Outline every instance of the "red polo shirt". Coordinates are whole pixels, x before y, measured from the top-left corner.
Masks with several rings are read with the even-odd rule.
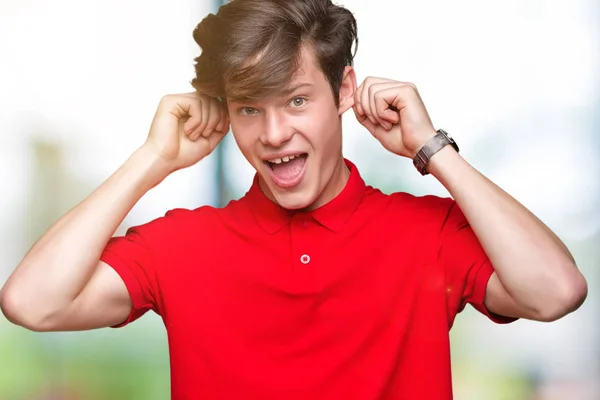
[[[449,331],[457,314],[469,303],[496,322],[510,322],[505,318],[490,316],[483,304],[486,286],[493,268],[460,210],[452,200],[431,196],[417,197],[404,193],[385,194],[365,184],[354,164],[347,162],[352,174],[344,190],[331,203],[311,212],[288,212],[265,198],[255,180],[246,196],[220,209],[206,206],[193,210],[176,209],[149,223],[130,229],[126,236],[112,239],[101,258],[121,275],[132,297],[133,309],[124,326],[151,309],[161,316],[167,329],[171,364],[172,399],[211,399],[280,400],[332,399],[336,400],[415,399],[439,400],[452,398]]]

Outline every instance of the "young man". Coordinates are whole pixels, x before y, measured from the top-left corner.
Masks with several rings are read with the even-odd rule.
[[[352,61],[357,28],[352,13],[326,0],[234,0],[201,22],[193,34],[203,53],[196,61],[195,93],[165,96],[159,104],[147,141],[92,195],[59,220],[32,248],[2,289],[1,308],[10,321],[36,331],[79,330],[126,325],[152,309],[163,318],[169,337],[173,399],[448,399],[452,398],[449,333],[455,317],[468,303],[499,324],[522,318],[552,322],[578,308],[587,294],[586,282],[563,243],[529,211],[470,166],[459,154],[457,145],[444,131],[434,129],[414,84],[370,77],[357,87]],[[246,196],[221,209],[172,210],[163,217],[129,230],[125,237],[110,238],[139,198],[173,172],[194,164],[210,154],[231,126],[239,148],[257,174]],[[390,152],[415,160],[418,171],[434,175],[454,198],[415,197],[405,193],[386,195],[364,183],[356,167],[342,156],[341,115],[351,108],[364,127]]]

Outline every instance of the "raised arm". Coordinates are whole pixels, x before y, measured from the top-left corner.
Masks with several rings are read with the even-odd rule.
[[[542,321],[553,321],[577,309],[587,297],[587,284],[566,247],[557,236],[521,204],[473,168],[450,146],[446,146],[432,157],[427,170],[443,184],[458,204],[495,270],[486,285],[485,306],[491,313]],[[411,83],[369,77],[356,89],[354,111],[357,118],[384,147],[395,154],[414,159],[416,153],[437,134],[415,86]]]
[[[124,283],[113,269],[99,260],[105,246],[131,209],[144,194],[174,171],[193,165],[214,150],[229,128],[226,110],[214,100],[195,94],[167,95],[161,100],[153,121],[147,141],[106,181],[86,199],[57,221],[33,246],[0,290],[0,307],[7,319],[16,324],[35,331],[81,330],[112,326],[125,320],[131,309],[132,303]]]
[[[493,265],[495,270],[487,285],[485,304],[488,310],[497,314],[548,322],[558,319],[575,310],[582,304],[587,294],[587,284],[569,251],[559,238],[533,214],[516,200],[468,164],[460,155],[450,148],[444,148],[432,158],[428,169],[449,191],[461,209]]]

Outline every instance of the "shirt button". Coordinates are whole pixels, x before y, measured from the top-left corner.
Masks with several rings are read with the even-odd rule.
[[[300,259],[301,263],[306,264],[308,264],[310,261],[310,256],[305,254],[300,257]]]

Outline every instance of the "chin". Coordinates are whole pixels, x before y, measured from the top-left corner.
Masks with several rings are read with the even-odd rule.
[[[307,190],[303,191],[286,192],[274,191],[273,196],[277,204],[281,207],[290,210],[299,210],[306,209],[310,208],[315,201],[316,196],[312,192],[312,190],[306,191]]]

